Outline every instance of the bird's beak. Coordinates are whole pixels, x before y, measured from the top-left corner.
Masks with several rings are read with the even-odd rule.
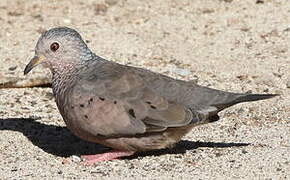
[[[44,58],[45,60],[44,56],[34,56],[26,66],[24,70],[24,75],[28,74],[32,69],[42,62],[43,62]]]

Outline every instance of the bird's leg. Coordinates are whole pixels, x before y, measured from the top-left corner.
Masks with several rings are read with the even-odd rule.
[[[88,165],[92,165],[96,163],[97,162],[103,161],[107,161],[117,159],[121,157],[123,157],[130,156],[134,154],[134,152],[128,151],[122,151],[115,150],[105,153],[93,155],[82,155],[81,158],[84,161],[83,164]]]

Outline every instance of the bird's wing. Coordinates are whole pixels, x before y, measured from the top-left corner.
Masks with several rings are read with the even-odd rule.
[[[74,108],[75,120],[83,122],[80,123],[90,133],[95,135],[112,136],[129,135],[140,134],[148,132],[156,132],[163,131],[169,127],[178,127],[187,125],[195,121],[199,121],[199,116],[186,106],[169,100],[155,92],[148,84],[149,82],[144,80],[143,76],[147,76],[145,71],[142,75],[131,70],[127,67],[114,63],[104,63],[103,65],[93,68],[80,76],[79,79],[72,89],[72,96],[70,99],[70,103]]]

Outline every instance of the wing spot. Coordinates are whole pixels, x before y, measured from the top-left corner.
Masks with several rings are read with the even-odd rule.
[[[146,101],[146,103],[150,105],[152,103],[150,101]]]
[[[80,104],[80,107],[84,107],[84,104]]]
[[[88,119],[88,116],[86,115],[83,116],[87,119]]]
[[[112,102],[115,104],[117,104],[117,101]]]
[[[156,107],[152,105],[150,106],[152,109],[156,109]]]
[[[88,100],[88,104],[91,104],[89,103],[93,102],[93,98],[91,98]]]
[[[129,109],[128,113],[134,118],[136,118],[135,113],[133,109]]]
[[[74,106],[71,106],[71,109],[74,109]]]
[[[98,98],[102,101],[106,100],[104,99],[106,98],[100,97]]]

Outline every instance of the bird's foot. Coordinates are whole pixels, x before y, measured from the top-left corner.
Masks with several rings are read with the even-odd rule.
[[[134,154],[134,152],[126,151],[120,151],[114,150],[116,151],[112,151],[105,153],[93,155],[82,155],[81,158],[83,160],[83,164],[86,165],[92,165],[98,162],[105,161],[113,160],[122,157],[130,156]]]

